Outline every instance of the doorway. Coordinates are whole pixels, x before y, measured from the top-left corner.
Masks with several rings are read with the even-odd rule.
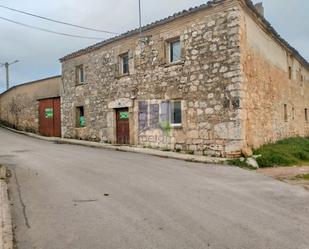
[[[61,137],[61,119],[60,102],[60,98],[51,98],[49,99],[45,99],[39,100],[39,133],[44,136],[55,137]]]
[[[117,144],[130,144],[130,138],[129,119],[129,112],[128,108],[122,108],[120,109],[116,109],[116,136]]]

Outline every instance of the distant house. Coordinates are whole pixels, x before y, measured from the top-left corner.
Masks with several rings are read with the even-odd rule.
[[[61,136],[60,94],[61,76],[56,76],[25,83],[15,86],[0,95],[0,123],[17,129],[41,134],[47,136]]]
[[[308,110],[309,106],[309,64],[298,52],[282,39],[263,17],[263,8],[261,4],[255,6],[249,0],[216,0],[174,15],[143,27],[141,37],[137,29],[73,53],[62,58],[63,89],[61,91],[62,105],[62,136],[69,138],[75,138],[121,144],[128,144],[191,152],[208,155],[223,156],[239,155],[244,148],[257,147],[268,142],[291,136],[309,136]]]

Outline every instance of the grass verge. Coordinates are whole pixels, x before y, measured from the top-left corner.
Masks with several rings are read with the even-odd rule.
[[[227,163],[229,165],[237,166],[241,168],[252,170],[256,170],[255,168],[249,165],[243,160],[243,161],[239,159],[230,159],[232,160],[228,160]]]
[[[309,174],[303,174],[301,175],[297,175],[295,178],[298,180],[305,180],[309,181]]]
[[[307,138],[293,137],[295,138],[288,138],[277,142],[272,144],[268,144],[263,146],[255,151],[254,150],[254,154],[262,156],[256,159],[260,167],[288,166],[297,165],[304,165],[309,164],[309,139]]]

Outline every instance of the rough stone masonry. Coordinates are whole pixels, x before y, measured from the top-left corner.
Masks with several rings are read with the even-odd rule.
[[[246,40],[246,21],[244,17],[248,15],[259,26],[260,32],[268,33],[263,30],[264,20],[252,7],[252,2],[243,0],[216,0],[149,25],[143,28],[142,36],[135,30],[68,55],[62,58],[63,87],[61,91],[62,111],[62,135],[67,138],[74,138],[111,143],[117,143],[117,109],[122,108],[128,109],[130,144],[135,145],[200,154],[218,156],[238,156],[243,148],[255,146],[285,136],[285,129],[280,131],[280,136],[265,137],[265,141],[254,144],[254,139],[248,139],[248,126],[249,108],[254,109],[247,93],[252,90],[247,88],[249,78],[244,68],[248,71],[252,68],[247,65],[250,42]],[[171,63],[171,47],[174,41],[180,41],[180,59]],[[308,63],[298,55],[294,58],[302,68],[305,82],[308,73]],[[278,38],[273,38],[273,43],[278,45],[285,52],[289,48]],[[82,114],[86,124],[80,127],[77,120]],[[171,119],[173,115],[182,120],[174,126]],[[304,134],[309,132],[304,120],[303,130],[298,132]],[[128,64],[129,72],[123,73],[124,63]],[[304,112],[307,103],[303,102],[301,108]],[[284,73],[286,77],[288,69],[284,69]],[[305,92],[308,93],[308,81],[306,87]],[[175,102],[179,105],[176,111]],[[258,137],[264,134],[253,134]],[[278,106],[281,112],[281,102]],[[283,119],[275,122],[285,122]]]

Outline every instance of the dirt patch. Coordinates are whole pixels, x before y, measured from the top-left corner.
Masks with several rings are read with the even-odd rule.
[[[300,185],[309,190],[309,181],[307,177],[306,177],[309,173],[309,166],[305,166],[299,167],[300,166],[296,166],[292,167],[283,167],[269,168],[259,169],[256,171],[265,175],[270,176],[278,180],[286,182],[293,185]]]

